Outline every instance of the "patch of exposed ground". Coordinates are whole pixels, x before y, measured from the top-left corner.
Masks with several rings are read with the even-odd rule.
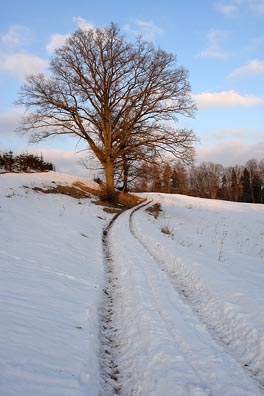
[[[77,199],[90,198],[98,197],[99,198],[91,202],[97,205],[105,207],[103,210],[108,213],[116,214],[121,212],[122,210],[134,207],[140,203],[145,200],[132,194],[121,192],[117,192],[116,199],[116,203],[109,202],[104,198],[105,194],[104,190],[104,186],[98,185],[98,189],[94,189],[87,185],[81,182],[75,182],[71,185],[63,185],[59,184],[52,187],[43,188],[39,187],[32,187],[32,190],[43,193],[48,194],[62,194],[70,196]]]
[[[160,203],[156,203],[152,205],[147,207],[145,210],[147,212],[151,215],[156,219],[157,219],[159,215],[162,211],[161,205]]]
[[[80,199],[85,198],[91,198],[91,195],[87,192],[75,187],[76,186],[61,185],[57,185],[57,186],[46,188],[37,187],[33,187],[32,190],[40,192],[47,194],[62,194],[70,196],[74,198]]]

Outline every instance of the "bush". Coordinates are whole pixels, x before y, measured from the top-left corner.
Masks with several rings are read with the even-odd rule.
[[[0,168],[7,172],[14,172],[18,173],[20,172],[24,172],[28,173],[36,171],[38,172],[53,171],[55,170],[55,166],[49,162],[45,162],[42,155],[36,155],[25,153],[14,156],[12,151],[11,151],[0,154]]]

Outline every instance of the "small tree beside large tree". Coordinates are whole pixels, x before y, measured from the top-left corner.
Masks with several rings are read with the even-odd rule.
[[[50,72],[48,76],[41,74],[28,76],[26,83],[21,89],[17,104],[25,106],[27,110],[22,120],[20,130],[31,133],[31,142],[36,142],[54,135],[72,135],[86,142],[104,168],[107,196],[111,199],[115,196],[114,173],[116,164],[126,158],[133,158],[136,152],[154,151],[159,155],[167,151],[178,157],[188,158],[193,156],[193,143],[197,140],[195,134],[190,130],[173,128],[179,114],[192,118],[196,108],[192,99],[187,69],[175,66],[175,56],[160,49],[155,49],[152,43],[146,42],[140,37],[133,43],[128,42],[114,23],[107,27],[102,29],[78,30],[67,39],[65,45],[58,49],[50,62]]]

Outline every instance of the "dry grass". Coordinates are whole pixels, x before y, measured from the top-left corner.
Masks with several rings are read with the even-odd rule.
[[[138,197],[132,194],[121,192],[117,194],[119,195],[118,196],[117,198],[119,205],[120,205],[126,208],[131,208],[135,206],[144,201],[144,199]]]
[[[122,209],[115,208],[105,207],[103,210],[104,212],[112,214],[117,214],[122,212]]]
[[[90,198],[91,196],[89,193],[73,186],[63,185],[58,185],[55,187],[47,188],[33,187],[32,190],[40,192],[47,194],[62,194],[70,196],[74,198],[80,199],[83,198]]]
[[[75,182],[71,185],[57,185],[53,187],[44,188],[36,187],[31,188],[35,191],[41,192],[47,194],[63,194],[78,199],[86,198],[90,198],[93,196],[98,197],[98,199],[91,202],[97,205],[104,206],[104,211],[110,213],[117,213],[124,209],[131,208],[135,206],[144,200],[131,194],[120,192],[117,193],[116,200],[116,204],[110,203],[104,198],[105,194],[104,187],[97,190],[92,188],[85,184],[81,182]]]
[[[74,181],[73,186],[87,193],[89,193],[96,196],[101,196],[102,194],[102,189],[94,189],[89,186],[88,186],[81,182],[75,182]],[[100,187],[99,184],[98,187]]]
[[[107,201],[102,199],[97,199],[99,200],[95,200],[91,201],[93,204],[98,205],[103,207],[103,210],[104,212],[114,214],[119,213],[123,210],[115,205]]]
[[[145,209],[150,215],[154,216],[155,219],[157,219],[159,215],[162,211],[161,205],[160,203],[156,203],[151,206]]]
[[[166,235],[168,235],[172,237],[173,240],[174,238],[174,234],[175,236],[173,229],[170,229],[168,225],[165,225],[161,227],[161,232]]]
[[[54,187],[45,188],[35,187],[32,188],[33,190],[48,194],[62,194],[70,196],[77,199],[86,198],[91,198],[91,195],[100,196],[101,194],[101,190],[97,190],[92,188],[85,184],[80,182],[75,182],[71,185],[57,185]]]
[[[168,226],[165,226],[161,227],[161,232],[167,235],[170,235],[172,232],[169,228]]]

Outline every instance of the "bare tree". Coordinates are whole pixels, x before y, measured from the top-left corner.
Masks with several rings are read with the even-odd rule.
[[[180,129],[173,132],[173,136],[174,150],[168,150],[168,147],[165,147],[165,140],[169,135],[163,136],[164,144],[154,142],[138,145],[139,136],[135,135],[133,139],[136,139],[136,144],[134,144],[132,139],[129,139],[128,144],[128,149],[121,158],[118,159],[116,163],[118,169],[120,170],[123,177],[123,191],[128,191],[128,185],[138,176],[138,171],[142,166],[143,163],[157,165],[156,170],[161,176],[163,167],[168,163],[174,163],[175,158],[179,160],[184,164],[189,164],[193,163],[195,153],[193,143],[197,139],[192,132],[185,129]],[[166,142],[168,145],[168,140]]]
[[[203,162],[197,169],[198,175],[197,179],[199,180],[199,189],[202,195],[212,199],[216,199],[219,190],[221,186],[221,182],[223,175],[224,169],[222,165],[217,163],[209,162]]]
[[[144,41],[140,37],[133,43],[128,43],[116,24],[112,24],[103,29],[78,30],[68,38],[64,46],[56,50],[55,55],[50,63],[50,74],[47,78],[42,74],[28,76],[26,83],[21,89],[17,103],[26,106],[27,110],[21,124],[20,131],[31,132],[31,141],[36,142],[53,135],[73,135],[87,142],[88,147],[92,150],[104,168],[108,197],[114,197],[114,173],[116,161],[141,146],[154,147],[158,150],[164,150],[175,154],[180,147],[188,151],[196,139],[194,132],[186,130],[178,131],[168,124],[177,120],[175,115],[194,116],[195,106],[191,96],[187,70],[182,67],[176,67],[175,56],[160,49],[155,49],[151,43]]]
[[[118,176],[117,181],[116,181],[119,186],[122,182],[121,190],[128,193],[130,183],[137,179],[137,178],[140,171],[143,163],[157,163],[158,161],[155,150],[153,150],[150,148],[142,145],[136,149],[130,151],[123,154],[123,156],[118,159],[115,164],[116,166],[116,172]]]

